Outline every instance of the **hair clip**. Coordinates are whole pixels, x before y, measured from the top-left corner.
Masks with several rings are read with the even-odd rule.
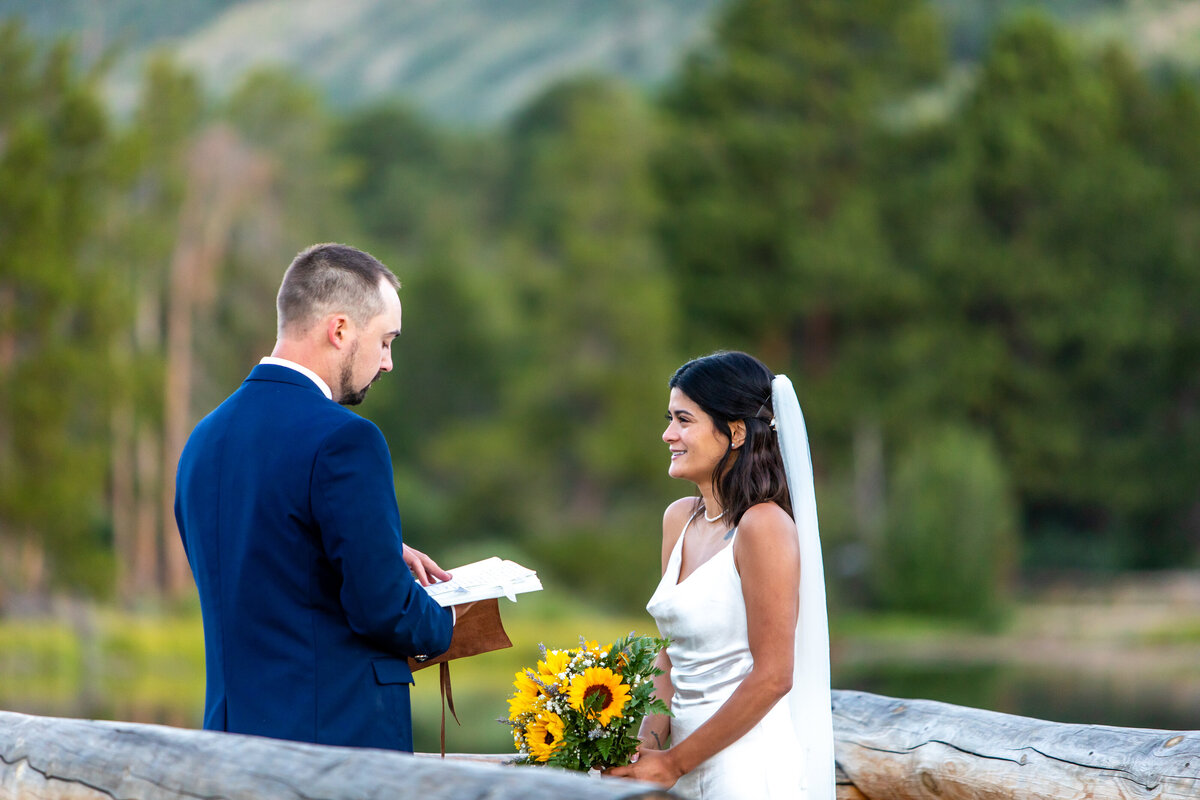
[[[774,431],[776,431],[776,421],[774,416],[768,408],[768,403],[764,402],[760,407],[754,416],[759,419],[763,419],[768,422],[769,427]],[[771,414],[768,419],[767,414]]]

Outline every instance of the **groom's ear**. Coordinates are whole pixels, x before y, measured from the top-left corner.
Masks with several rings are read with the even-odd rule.
[[[731,443],[731,449],[738,449],[744,444],[746,432],[746,428],[745,421],[741,420],[730,421]]]
[[[339,350],[348,342],[348,334],[350,333],[351,323],[349,317],[344,314],[334,314],[327,317],[325,326],[326,332],[329,343]]]

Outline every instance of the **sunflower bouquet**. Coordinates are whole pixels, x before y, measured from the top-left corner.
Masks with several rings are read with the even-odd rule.
[[[668,644],[667,640],[632,633],[605,647],[581,638],[580,647],[566,650],[548,650],[541,644],[542,658],[535,667],[516,672],[508,719],[499,721],[512,726],[518,764],[555,766],[580,771],[628,764],[639,744],[637,734],[642,719],[649,714],[671,714],[665,703],[654,696],[653,677],[663,673],[653,665],[657,654]]]

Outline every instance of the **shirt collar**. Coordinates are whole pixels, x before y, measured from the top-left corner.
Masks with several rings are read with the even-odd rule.
[[[306,367],[297,363],[284,359],[272,356],[262,357],[259,363],[279,366],[288,368],[299,372],[312,380],[328,399],[332,400],[332,393],[330,388],[326,382],[314,372]]]

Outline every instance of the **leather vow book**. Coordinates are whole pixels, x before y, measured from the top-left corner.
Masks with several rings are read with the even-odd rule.
[[[440,665],[440,691],[442,699],[442,711],[440,741],[440,756],[445,757],[445,714],[447,706],[457,723],[458,719],[454,706],[449,673],[449,661],[501,649],[511,647],[512,643],[504,629],[499,611],[498,598],[478,601],[455,625],[450,646],[442,655],[429,658],[409,658],[408,662],[413,672],[436,664]]]
[[[455,624],[450,645],[447,651],[437,656],[423,659],[419,658],[408,658],[410,667],[414,672],[429,666],[460,658],[511,647],[512,643],[504,630],[499,611],[498,598],[479,601]]]

